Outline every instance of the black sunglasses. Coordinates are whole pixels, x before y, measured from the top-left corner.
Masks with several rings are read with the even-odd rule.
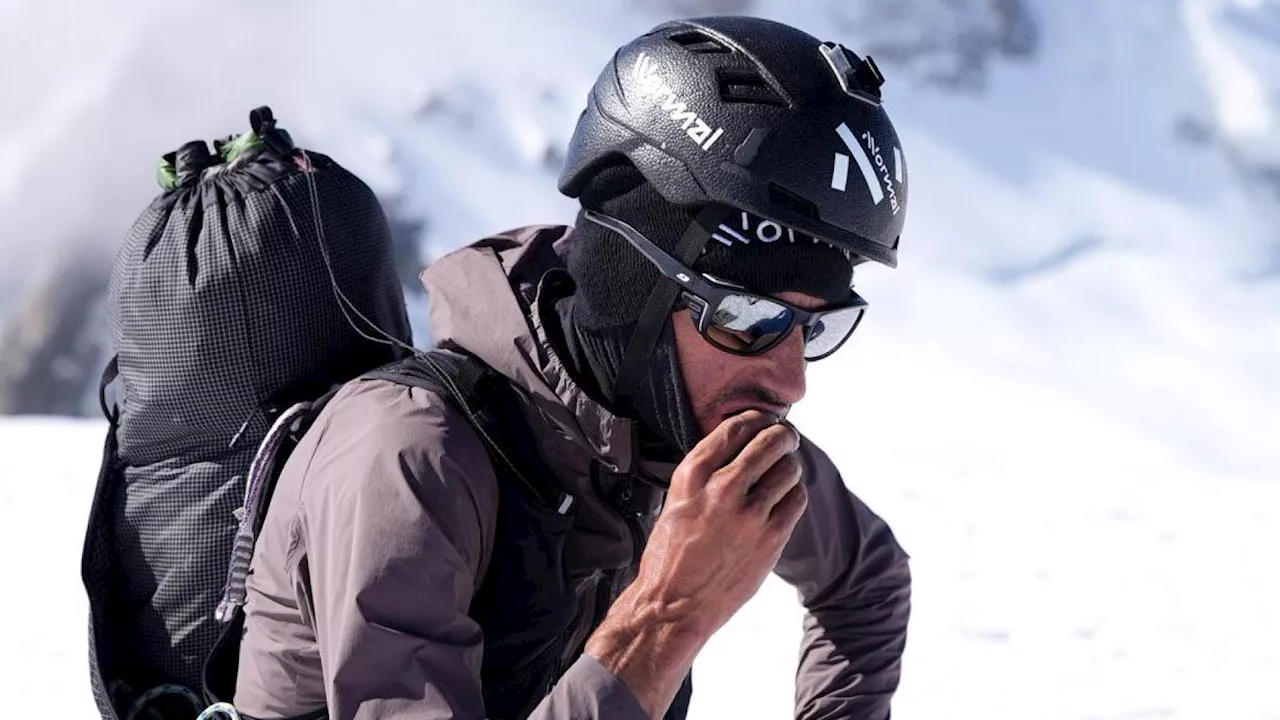
[[[765,353],[784,340],[798,324],[804,333],[806,361],[816,361],[828,357],[842,346],[860,323],[868,303],[854,292],[849,303],[840,307],[811,311],[769,296],[758,294],[719,279],[699,274],[684,265],[625,222],[590,210],[584,210],[586,219],[621,235],[658,268],[664,276],[678,283],[683,289],[681,297],[701,335],[718,348],[736,355],[751,356]]]

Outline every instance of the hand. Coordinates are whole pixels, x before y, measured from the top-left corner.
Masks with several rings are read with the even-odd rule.
[[[801,478],[801,465],[795,455],[800,439],[794,429],[760,412],[750,411],[725,421],[695,447],[674,472],[664,510],[651,533],[634,586],[651,602],[692,621],[708,639],[756,593],[778,561],[784,547],[806,507],[807,497]]]
[[[619,597],[585,647],[585,651],[626,684],[650,717],[662,718],[701,648],[757,591],[776,564],[808,501],[796,455],[800,437],[792,428],[754,410],[726,420],[692,450],[674,472],[665,507],[650,536],[637,577]]]

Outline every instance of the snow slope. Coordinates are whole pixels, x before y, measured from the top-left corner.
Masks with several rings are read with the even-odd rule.
[[[914,557],[915,605],[906,672],[894,717],[1071,720],[1090,718],[1269,719],[1280,717],[1280,701],[1266,691],[1280,672],[1280,620],[1273,611],[1280,591],[1272,557],[1280,542],[1280,485],[1270,479],[1189,472],[1177,458],[1178,450],[1054,388],[1011,379],[970,366],[939,367],[901,351],[863,366],[866,373],[912,377],[909,393],[894,384],[854,387],[833,382],[832,372],[815,371],[814,386],[837,388],[816,407],[797,410],[797,423],[831,451],[850,485],[892,522]],[[61,697],[61,717],[92,717],[92,701],[84,682],[83,597],[77,574],[82,527],[103,427],[95,421],[1,420],[0,457],[6,458],[0,503],[11,519],[0,526],[7,571],[30,589],[5,599],[5,643],[0,646],[0,687],[22,707],[37,708],[51,696]],[[791,589],[773,578],[710,644],[695,665],[694,718],[780,718],[789,716],[800,615]]]
[[[915,616],[895,718],[1119,719],[1280,718],[1273,678],[1280,676],[1280,583],[1273,569],[1280,542],[1280,239],[1276,195],[1258,179],[1279,159],[1280,4],[1272,0],[1028,0],[1040,29],[1034,58],[989,61],[981,94],[940,92],[921,71],[888,68],[887,101],[905,146],[914,189],[899,270],[860,269],[859,287],[873,311],[845,351],[811,368],[811,397],[793,413],[798,425],[830,451],[853,489],[889,520],[915,559]],[[481,0],[463,5],[313,2],[168,4],[128,0],[105,6],[11,0],[0,13],[0,308],[55,253],[76,252],[80,242],[114,243],[150,195],[155,155],[193,137],[221,136],[243,126],[248,109],[266,101],[300,141],[326,151],[430,221],[424,261],[486,232],[525,223],[568,220],[574,206],[553,191],[555,151],[567,139],[583,96],[613,47],[656,23],[661,2],[636,10],[578,0],[537,4]],[[77,554],[102,439],[97,421],[0,420],[0,543],[9,577],[22,579],[0,604],[0,692],[30,715],[56,696],[65,717],[90,717]],[[698,659],[694,713],[698,717],[788,717],[800,619],[792,591],[772,580]],[[902,27],[864,22],[887,4],[756,1],[755,10],[847,44],[893,44]],[[949,27],[952,13],[982,13],[985,3],[919,2],[932,27]],[[227,52],[227,34],[272,38]]]

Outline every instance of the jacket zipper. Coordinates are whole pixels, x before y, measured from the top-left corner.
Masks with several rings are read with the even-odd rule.
[[[632,539],[632,566],[638,566],[643,552],[645,541],[644,533],[639,520],[639,513],[633,509],[630,502],[634,492],[634,477],[628,473],[621,481],[621,488],[620,497],[623,506],[621,509]]]
[[[639,515],[631,507],[630,502],[634,492],[634,478],[629,474],[621,477],[618,492],[618,499],[622,502],[620,507],[611,502],[603,489],[599,465],[593,461],[590,467],[590,479],[592,487],[598,497],[621,515],[627,526],[632,542],[632,558],[631,567],[637,567],[643,552],[644,542],[644,533],[639,521]],[[596,590],[596,599],[591,628],[592,633],[603,620],[614,599],[619,577],[627,568],[613,570],[604,570]]]
[[[631,567],[637,567],[643,554],[645,537],[639,518],[640,514],[633,509],[630,502],[634,494],[634,477],[628,473],[619,480],[618,498],[621,502],[619,507],[610,501],[602,486],[599,463],[592,462],[589,469],[590,483],[596,495],[623,517],[629,531],[632,542],[632,558]],[[588,637],[597,629],[614,601],[618,577],[625,569],[603,570],[595,590],[595,602]],[[551,694],[564,669],[563,649],[553,665],[553,671],[546,684],[544,696]]]

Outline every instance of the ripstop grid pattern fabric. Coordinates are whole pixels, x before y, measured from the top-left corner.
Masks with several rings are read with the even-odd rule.
[[[262,150],[208,173],[200,182],[159,197],[137,220],[117,257],[108,291],[113,337],[119,360],[121,417],[117,430],[120,470],[97,500],[108,506],[94,516],[111,528],[107,534],[90,527],[90,538],[110,538],[111,549],[86,547],[86,561],[112,562],[116,572],[95,573],[107,579],[111,628],[97,628],[97,639],[110,638],[113,666],[103,674],[125,675],[132,686],[174,681],[199,689],[201,665],[222,628],[212,619],[224,583],[248,468],[277,408],[320,395],[331,386],[404,355],[401,350],[361,338],[340,307],[321,248],[321,232],[336,284],[358,310],[406,346],[412,343],[402,290],[395,270],[386,219],[375,196],[365,184],[325,156],[314,152],[297,162]]]

